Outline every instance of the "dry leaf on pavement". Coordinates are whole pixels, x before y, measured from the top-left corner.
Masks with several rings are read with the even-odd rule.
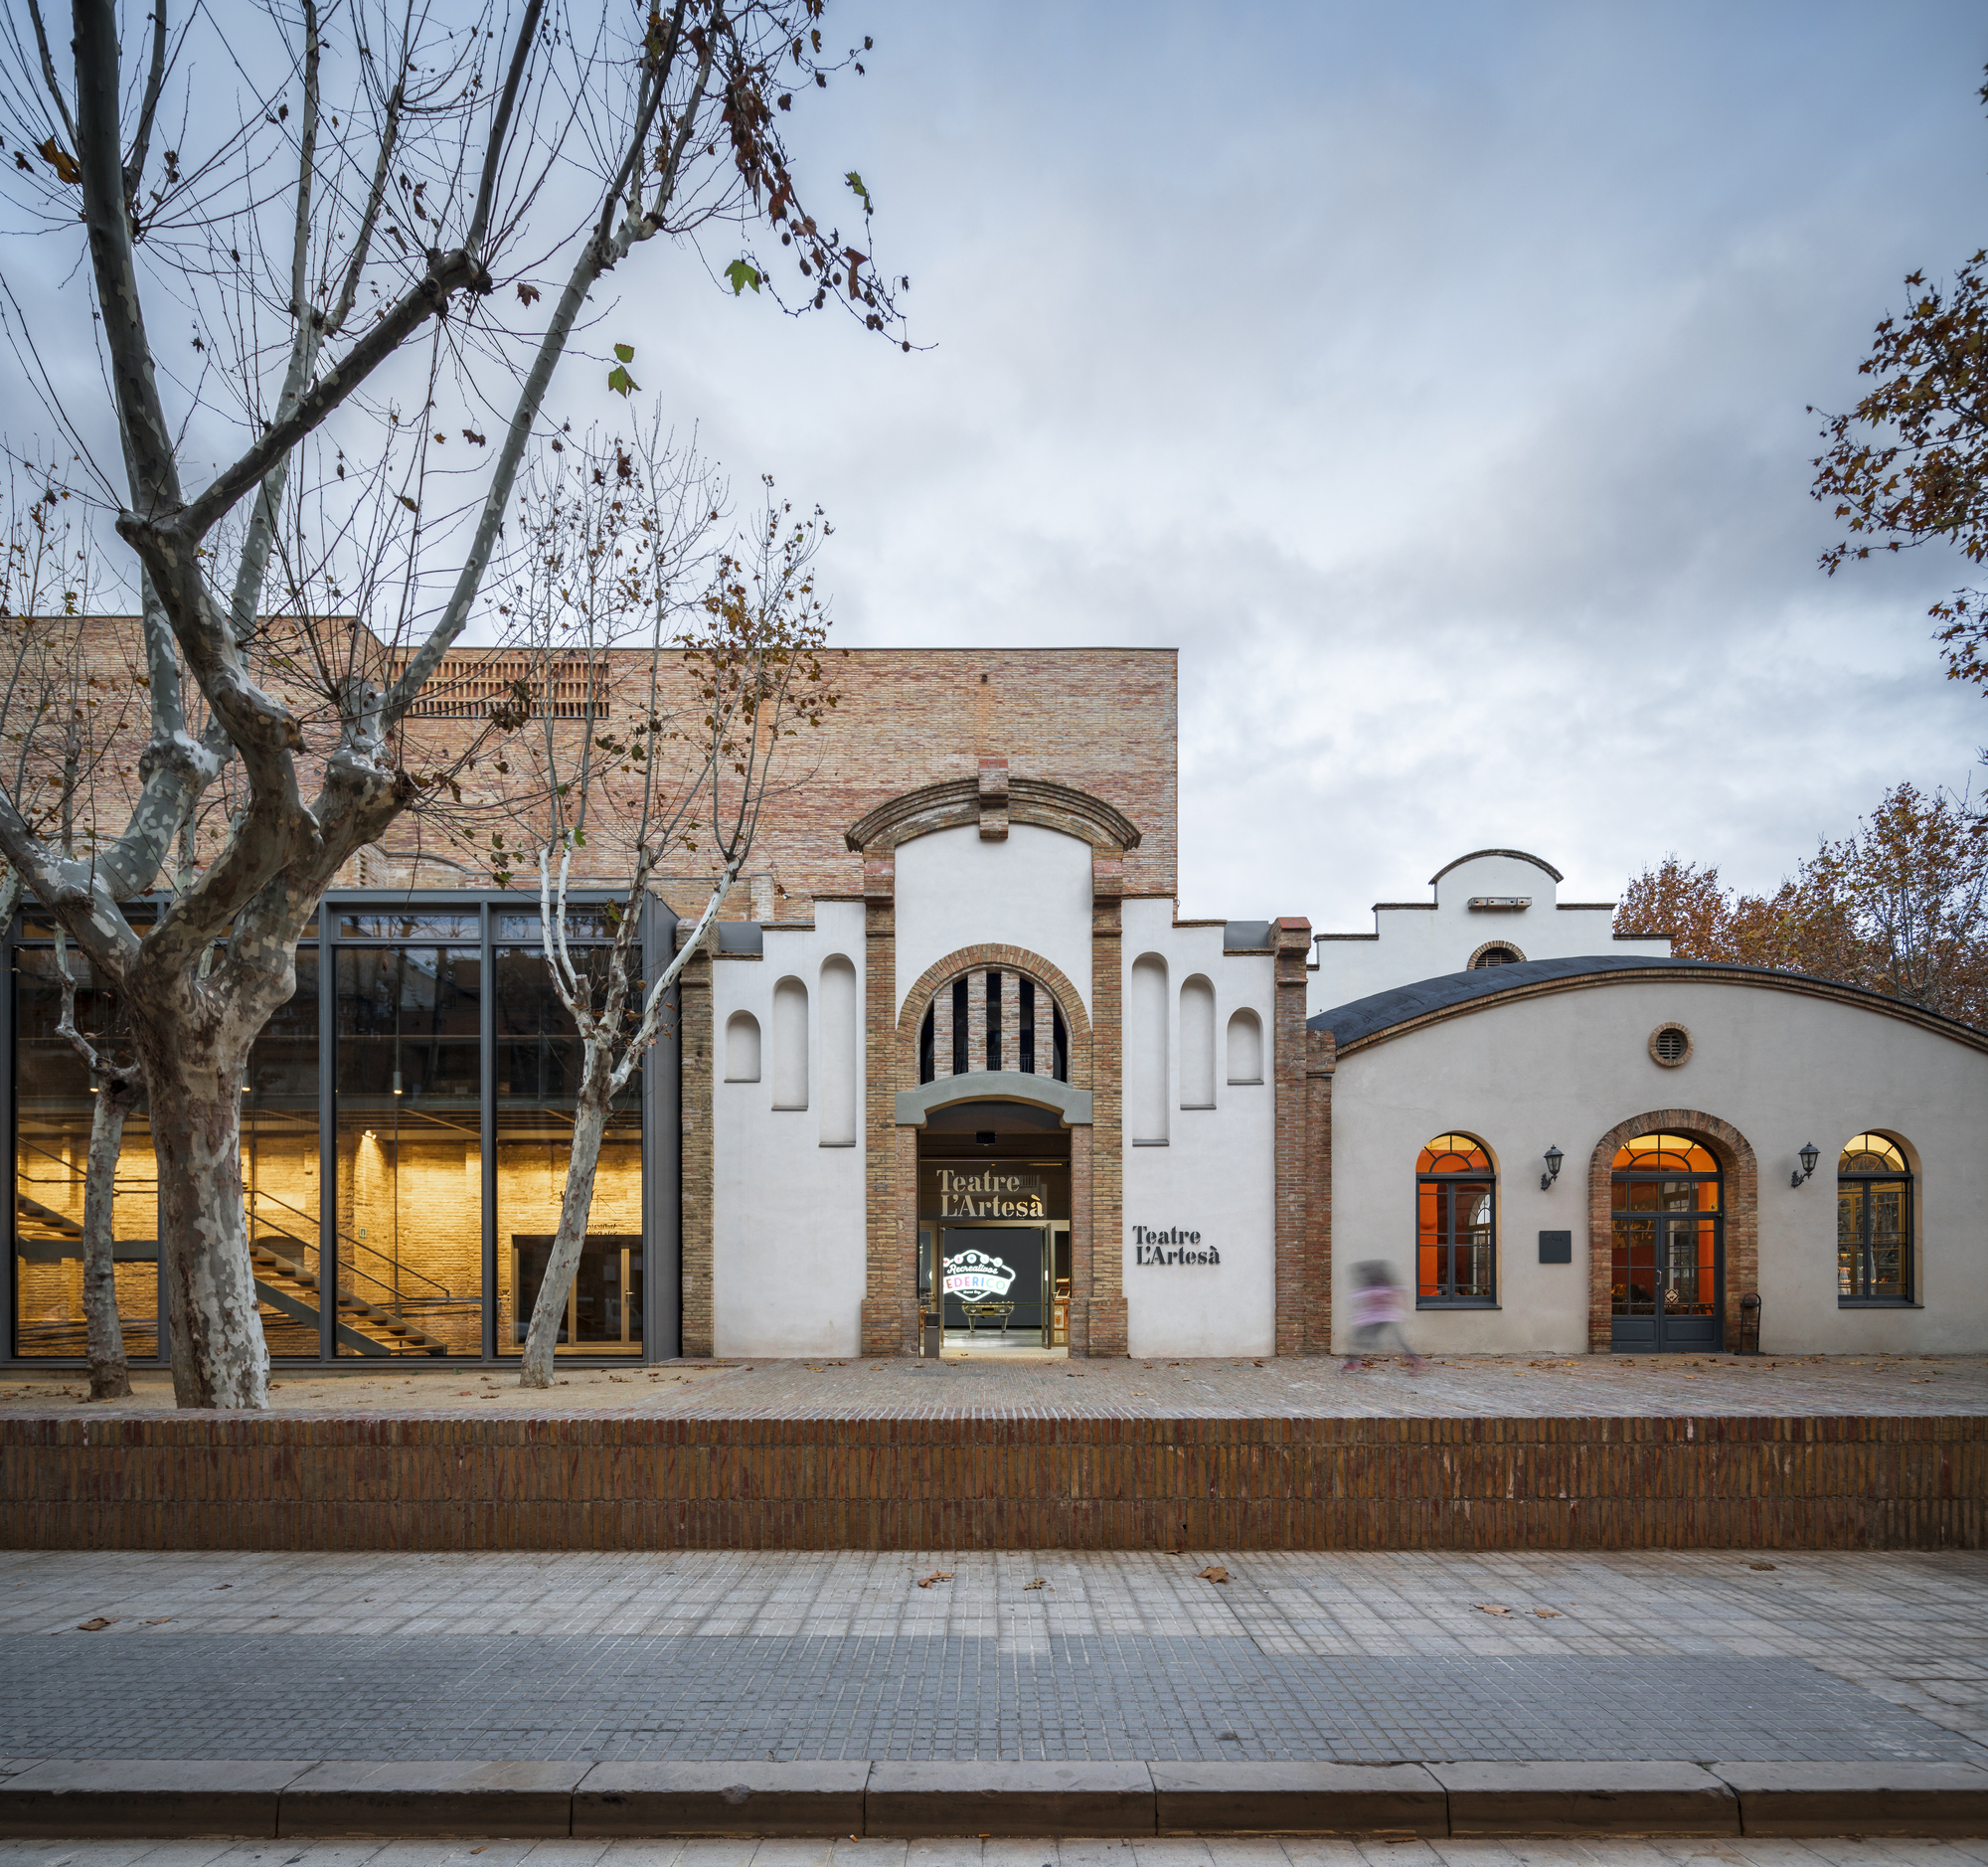
[[[1752,1561],[1748,1565],[1749,1569],[1756,1571],[1772,1571],[1776,1569],[1776,1565],[1770,1562]]]
[[[106,1617],[98,1616],[78,1624],[78,1630],[93,1631],[100,1630],[114,1623],[114,1617]]]
[[[1204,1579],[1216,1584],[1227,1584],[1230,1580],[1229,1572],[1223,1566],[1211,1566],[1198,1573],[1199,1579]]]
[[[1038,1578],[1023,1586],[1025,1592],[1043,1590],[1047,1588],[1046,1579]]]
[[[921,1589],[927,1589],[938,1583],[950,1581],[953,1577],[953,1572],[934,1572],[930,1575],[917,1579],[916,1585]]]
[[[1541,1608],[1536,1608],[1533,1612],[1538,1617],[1547,1618],[1563,1617],[1559,1612]]]
[[[1475,1611],[1494,1615],[1509,1617],[1512,1612],[1509,1607],[1501,1605],[1473,1604]]]

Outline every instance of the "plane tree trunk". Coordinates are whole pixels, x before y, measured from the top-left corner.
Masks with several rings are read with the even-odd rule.
[[[125,1123],[142,1098],[142,1080],[133,1069],[111,1069],[98,1073],[85,1175],[82,1246],[83,1294],[90,1401],[107,1401],[130,1397],[131,1389],[116,1292],[113,1222],[115,1178]]]
[[[570,1159],[556,1237],[528,1329],[519,1385],[546,1389],[552,1385],[556,1345],[586,1235],[601,1146],[614,1086],[610,1047],[598,1038],[584,1041],[582,1074],[577,1102]]]

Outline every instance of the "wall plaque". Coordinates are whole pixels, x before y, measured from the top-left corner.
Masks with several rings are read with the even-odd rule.
[[[1573,1234],[1571,1230],[1542,1230],[1539,1234],[1539,1263],[1544,1264],[1572,1264]]]

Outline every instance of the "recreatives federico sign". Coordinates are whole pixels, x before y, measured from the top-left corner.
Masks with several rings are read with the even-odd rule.
[[[955,1220],[1024,1219],[1047,1219],[1046,1183],[1040,1175],[1004,1170],[992,1165],[980,1169],[963,1170],[941,1167],[937,1171],[940,1206],[938,1218]]]
[[[1201,1233],[1180,1228],[1155,1229],[1134,1225],[1135,1265],[1217,1265],[1221,1263],[1219,1250],[1211,1245],[1204,1246]]]
[[[964,1302],[983,1302],[1004,1297],[1016,1280],[1017,1273],[1003,1260],[975,1249],[968,1249],[946,1260],[943,1268],[942,1286],[944,1294]]]

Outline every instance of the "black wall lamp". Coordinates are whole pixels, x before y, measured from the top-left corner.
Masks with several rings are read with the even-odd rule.
[[[1791,1187],[1798,1188],[1813,1174],[1820,1158],[1819,1150],[1811,1142],[1798,1151],[1801,1164],[1801,1170],[1791,1175]]]
[[[1544,1156],[1548,1171],[1541,1176],[1541,1191],[1550,1191],[1558,1178],[1565,1157],[1563,1151],[1556,1146],[1550,1146]]]

